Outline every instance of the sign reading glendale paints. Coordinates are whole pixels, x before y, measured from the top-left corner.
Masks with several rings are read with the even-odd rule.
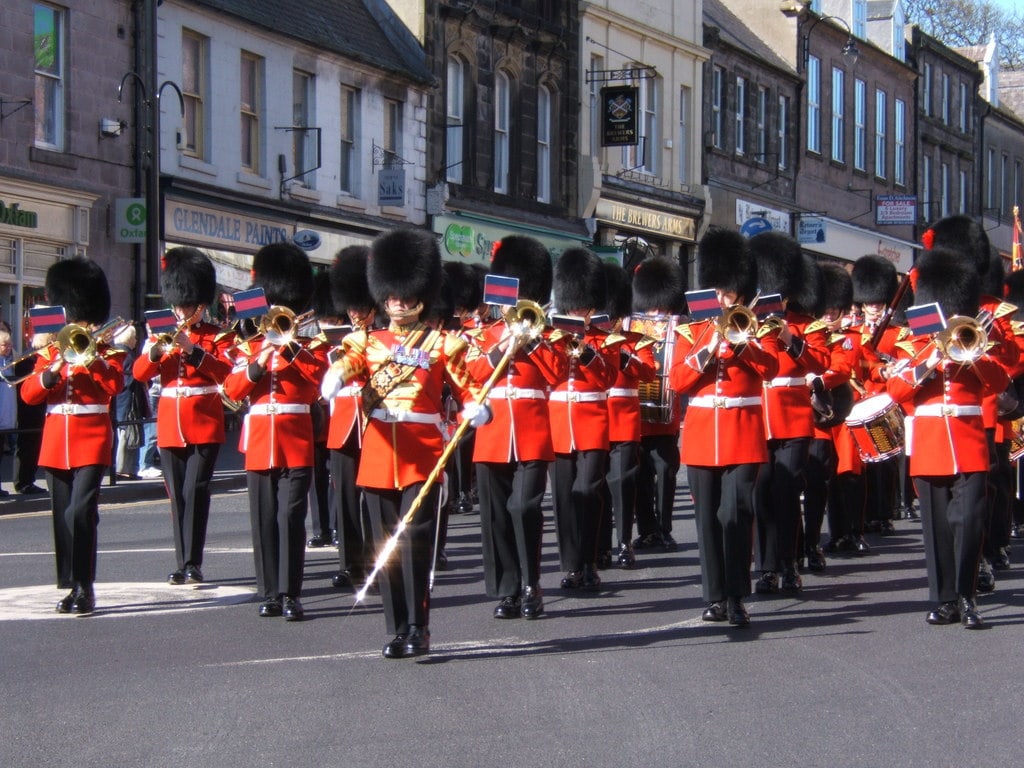
[[[283,222],[248,217],[217,209],[201,207],[169,200],[165,202],[164,217],[165,240],[180,242],[238,252],[255,252],[267,244],[287,241],[292,238],[294,226]]]

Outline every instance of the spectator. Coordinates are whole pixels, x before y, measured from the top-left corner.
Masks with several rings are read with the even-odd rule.
[[[41,445],[42,429],[46,413],[46,404],[30,405],[19,397],[17,404],[17,423],[18,429],[15,452],[13,473],[15,490],[22,495],[42,494],[46,491],[35,484]],[[14,379],[22,379],[31,373],[35,364],[35,357],[28,357],[14,365]],[[37,334],[32,337],[31,349],[39,350],[49,345],[56,337],[52,334]]]
[[[159,377],[155,377],[150,383],[148,391],[149,411],[152,417],[146,419],[143,429],[143,442],[140,448],[139,461],[141,467],[138,474],[141,479],[162,479],[159,452],[157,445],[157,430],[155,421],[162,387]]]
[[[117,448],[115,465],[117,476],[126,479],[138,479],[139,461],[139,451],[142,441],[143,426],[140,422],[149,416],[149,400],[145,386],[133,378],[131,368],[136,356],[137,340],[137,330],[134,324],[126,326],[114,339],[115,348],[125,353],[125,367],[124,387],[116,397]]]
[[[15,436],[13,432],[16,426],[16,415],[17,411],[16,400],[16,392],[13,386],[4,381],[0,386],[0,455],[5,455],[13,452]],[[0,329],[0,369],[10,368],[14,361],[13,350],[10,331]],[[0,498],[9,496],[9,492],[0,487]]]

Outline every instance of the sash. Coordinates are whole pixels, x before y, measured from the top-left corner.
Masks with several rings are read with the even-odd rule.
[[[413,375],[419,366],[414,364],[396,361],[393,352],[387,358],[371,375],[361,391],[362,407],[364,417],[364,428],[372,412],[380,406],[390,392]],[[423,330],[412,344],[402,345],[407,349],[414,350],[422,348],[429,351],[433,347],[439,332]]]

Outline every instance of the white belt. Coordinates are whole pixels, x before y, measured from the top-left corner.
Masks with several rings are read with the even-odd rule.
[[[609,398],[616,398],[614,397],[622,398],[639,397],[639,389],[619,388],[610,388],[607,393]]]
[[[306,404],[282,403],[265,403],[261,404],[250,405],[248,413],[252,415],[296,414],[306,413],[310,413],[310,406]]]
[[[509,387],[495,387],[490,390],[489,395],[490,399],[507,399],[511,400],[518,399],[546,399],[548,395],[546,391],[537,389]]]
[[[385,409],[375,409],[370,413],[371,418],[388,423],[393,423],[404,422],[441,425],[441,418],[439,414],[426,413],[409,411],[397,411]]]
[[[104,404],[87,404],[60,403],[47,405],[47,414],[77,415],[100,414],[109,413],[109,406]]]
[[[553,391],[548,398],[552,401],[567,402],[595,402],[607,400],[608,393],[603,391],[597,392]]]
[[[756,406],[761,405],[762,401],[761,397],[730,397],[707,395],[692,397],[688,403],[690,407],[707,408],[732,408]]]
[[[914,410],[914,416],[951,416],[955,417],[978,416],[982,415],[982,406],[974,405],[934,404],[925,404],[917,406]]]
[[[352,397],[360,395],[362,391],[362,385],[349,385],[340,388],[335,395],[335,398],[346,397]]]
[[[177,386],[165,387],[161,389],[161,397],[165,397],[174,398],[213,394],[217,394],[220,391],[216,385],[205,385],[203,386]]]
[[[794,387],[798,386],[805,387],[807,386],[807,380],[803,377],[777,377],[766,383],[771,387]]]

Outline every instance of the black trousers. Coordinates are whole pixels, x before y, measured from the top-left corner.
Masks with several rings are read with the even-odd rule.
[[[827,514],[831,539],[838,539],[847,535],[862,536],[864,528],[865,483],[863,476],[845,471],[829,481]]]
[[[695,511],[702,579],[703,598],[707,602],[716,602],[731,597],[744,597],[751,593],[750,572],[754,521],[753,500],[755,484],[762,464],[743,464],[721,467],[687,466],[687,474]]]
[[[636,527],[639,537],[659,532],[671,532],[678,472],[680,465],[679,435],[650,435],[641,437],[641,454],[637,485]]]
[[[218,442],[184,447],[160,447],[160,461],[171,506],[171,517],[177,566],[179,570],[190,564],[198,567],[202,565],[210,510],[210,485],[221,446]]]
[[[429,623],[429,575],[433,560],[433,549],[439,489],[436,483],[398,539],[396,548],[381,569],[378,580],[388,634],[407,634],[412,625],[426,627]],[[399,490],[363,488],[367,505],[376,551],[380,552],[410,508],[423,484],[418,483]]]
[[[312,476],[312,467],[298,467],[267,470],[247,470],[247,479],[257,587],[257,593],[264,599],[275,598],[282,594],[297,597],[301,595],[305,550],[307,498]]]
[[[57,584],[58,588],[91,587],[95,581],[98,534],[98,503],[101,483],[107,467],[103,465],[89,465],[68,470],[47,468],[46,473],[51,499],[56,562]]]
[[[863,471],[866,483],[866,499],[865,518],[866,522],[874,522],[889,521],[893,519],[895,503],[899,481],[899,464],[897,456],[880,462],[865,463]]]
[[[586,564],[595,563],[597,555],[597,535],[604,512],[603,486],[605,482],[608,462],[608,452],[603,450],[591,450],[557,455],[552,466],[553,502],[561,567],[566,571],[578,571]]]
[[[1010,447],[1009,442],[995,443],[994,430],[986,430],[989,438],[990,470],[988,476],[988,497],[989,511],[983,553],[986,558],[991,559],[997,556],[1000,549],[1009,545],[1010,541],[1011,505],[1011,497],[1014,478],[1014,469],[1009,459]]]
[[[814,438],[810,443],[807,466],[804,475],[805,482],[804,493],[804,547],[813,547],[819,544],[824,519],[829,498],[828,489],[835,475],[837,463],[837,457],[834,444],[831,439]]]
[[[517,596],[523,586],[538,586],[540,578],[540,562],[543,528],[542,503],[547,481],[547,461],[530,461],[505,464],[481,462],[476,465],[477,482],[481,519],[482,549],[486,592],[488,596],[501,598]]]
[[[803,470],[806,465],[811,437],[768,440],[769,460],[765,469],[758,475],[755,492],[755,516],[757,524],[760,565],[760,570],[778,572],[791,565],[795,559],[800,517],[800,495],[803,489]]]
[[[637,488],[640,464],[640,443],[632,441],[612,442],[609,453],[607,482],[618,544],[631,542],[637,504]]]
[[[341,449],[330,449],[330,477],[333,488],[334,516],[339,542],[339,571],[349,570],[358,575],[367,572],[372,565],[372,554],[371,531],[368,515],[361,491],[355,482],[359,466],[361,452],[358,435],[352,432]]]
[[[970,597],[975,596],[977,575],[987,517],[986,489],[987,473],[979,472],[945,477],[915,477],[914,482],[920,503],[930,600],[942,602],[953,601],[957,596]]]
[[[330,502],[330,477],[329,464],[330,458],[326,443],[320,442],[314,442],[314,459],[309,508],[313,535],[330,539],[331,531],[337,527],[334,518],[334,509]]]

